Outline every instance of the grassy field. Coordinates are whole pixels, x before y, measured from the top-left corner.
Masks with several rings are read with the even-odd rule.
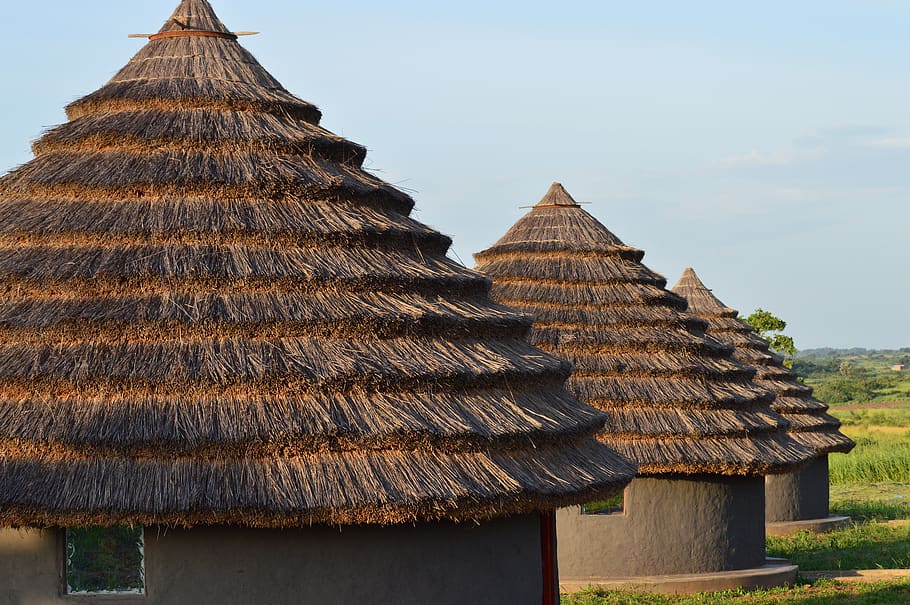
[[[869,569],[883,568],[888,569],[901,569],[910,568],[910,521],[901,523],[869,521],[823,534],[800,532],[792,536],[768,537],[768,555],[786,558],[799,565],[801,571]]]
[[[830,486],[830,491],[832,506],[835,512],[849,516],[856,519],[871,520],[885,520],[906,518],[908,508],[910,508],[910,484],[895,483],[843,484]]]
[[[862,485],[882,483],[910,483],[910,402],[897,402],[887,406],[865,407],[856,405],[846,406],[832,406],[831,412],[843,422],[842,431],[857,442],[857,447],[848,455],[835,454],[830,457],[831,482],[835,485],[857,484]]]

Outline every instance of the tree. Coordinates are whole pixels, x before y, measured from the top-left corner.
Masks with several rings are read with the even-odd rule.
[[[771,350],[781,354],[785,357],[785,365],[792,368],[792,358],[797,352],[793,339],[782,333],[787,325],[785,321],[762,309],[758,308],[750,315],[742,319],[747,323],[763,338],[768,342]]]

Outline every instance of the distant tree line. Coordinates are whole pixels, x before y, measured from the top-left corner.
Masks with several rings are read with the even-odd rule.
[[[846,357],[847,356],[858,356],[884,354],[910,353],[910,347],[904,347],[896,350],[882,349],[870,349],[858,347],[843,349],[824,347],[802,350],[796,355],[801,358],[824,358],[838,356]]]
[[[788,323],[771,313],[760,308],[742,319],[768,342],[771,350],[782,356],[784,365],[792,368],[801,380],[813,386],[817,398],[831,404],[869,401],[881,396],[895,393],[898,386],[904,378],[901,373],[889,371],[892,365],[902,364],[910,369],[910,346],[896,350],[878,350],[859,347],[840,349],[824,347],[798,352],[793,339],[783,333]]]
[[[870,401],[891,391],[905,378],[899,373],[890,371],[890,365],[901,364],[910,367],[910,352],[903,354],[893,351],[888,354],[877,353],[872,355],[854,355],[846,357],[835,355],[823,357],[800,357],[793,360],[793,369],[801,379],[813,386],[816,398],[831,404]]]

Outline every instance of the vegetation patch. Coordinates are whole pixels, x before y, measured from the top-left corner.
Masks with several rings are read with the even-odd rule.
[[[562,595],[562,605],[891,605],[910,602],[910,581],[887,581],[864,584],[858,583],[843,583],[827,580],[820,580],[812,583],[801,583],[792,587],[750,592],[740,591],[728,591],[716,593],[700,593],[692,595],[657,595],[617,591],[590,590],[568,595]]]
[[[833,455],[830,459],[830,481],[834,484],[910,483],[910,442],[905,432],[896,433],[887,431],[852,431],[845,427],[844,432],[856,441],[857,445],[854,451],[844,456]]]
[[[830,489],[831,509],[833,514],[847,515],[855,519],[872,520],[910,519],[910,484],[900,483],[878,483],[864,484],[850,484],[832,485]]]
[[[848,455],[833,455],[829,457],[831,483],[835,485],[858,484],[876,484],[891,483],[910,484],[910,407],[901,405],[887,408],[851,410],[830,409],[832,413],[843,423],[842,431],[856,441],[857,447]]]
[[[769,536],[767,540],[768,556],[783,557],[798,565],[802,571],[868,569],[883,568],[887,569],[910,568],[910,524],[861,523],[822,534],[803,531],[787,536]]]
[[[793,369],[808,385],[813,387],[817,398],[831,405],[870,402],[910,402],[910,347],[896,351],[836,350],[830,349],[803,351],[793,362]],[[904,366],[904,370],[896,371],[892,368]]]

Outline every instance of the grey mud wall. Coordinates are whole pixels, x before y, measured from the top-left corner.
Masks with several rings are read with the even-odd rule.
[[[765,481],[766,503],[766,522],[786,522],[816,519],[824,519],[829,517],[829,479],[828,456],[824,455],[796,473],[768,476]]]
[[[221,605],[261,603],[270,605],[395,604],[542,604],[541,530],[538,514],[491,521],[480,525],[443,523],[390,527],[313,528],[289,530],[267,530],[215,527],[184,530],[145,528],[146,597],[61,597],[62,544],[59,530],[0,529],[0,602],[19,605],[78,605],[101,602],[105,605]]]
[[[625,512],[609,514],[582,514],[580,506],[557,511],[558,559],[560,580],[575,580],[715,572],[759,567],[765,563],[764,484],[762,477],[750,478],[706,476],[660,478],[635,478],[625,493]]]

